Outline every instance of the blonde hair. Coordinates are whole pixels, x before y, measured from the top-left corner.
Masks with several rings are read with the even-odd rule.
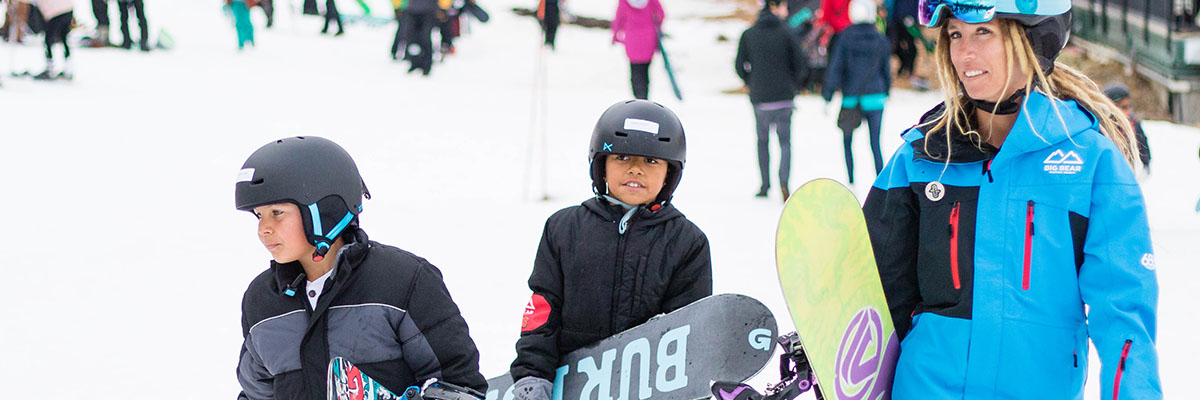
[[[1099,88],[1092,80],[1077,70],[1061,63],[1055,63],[1053,72],[1047,76],[1038,64],[1037,57],[1025,33],[1025,27],[1021,24],[1008,19],[997,19],[1005,49],[1007,70],[1011,72],[1018,68],[1026,73],[1025,94],[1036,90],[1052,100],[1074,100],[1098,119],[1100,133],[1114,143],[1128,163],[1134,168],[1139,155],[1132,127],[1127,117]],[[924,130],[928,125],[933,127],[925,130],[927,139],[931,133],[946,127],[954,127],[953,131],[969,137],[978,147],[982,147],[980,133],[965,123],[975,116],[968,114],[964,106],[969,101],[950,60],[948,24],[944,24],[940,30],[935,52],[937,74],[945,97],[945,112],[937,119],[921,126]],[[1066,123],[1058,108],[1054,108],[1063,127],[1067,131]],[[1033,133],[1044,140],[1032,124],[1032,119],[1026,118]],[[949,132],[946,137],[948,150],[951,138]],[[1022,99],[1021,108],[1025,109],[1026,101]],[[1001,99],[984,99],[999,103]],[[1009,90],[1007,82],[1002,94]],[[926,151],[928,154],[928,140],[926,140]]]

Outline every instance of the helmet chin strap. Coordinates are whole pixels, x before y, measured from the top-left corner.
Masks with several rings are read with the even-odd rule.
[[[1008,98],[998,103],[968,97],[970,102],[978,109],[987,112],[998,115],[1004,115],[1013,114],[1019,112],[1021,107],[1021,102],[1025,95],[1025,89],[1021,88]]]

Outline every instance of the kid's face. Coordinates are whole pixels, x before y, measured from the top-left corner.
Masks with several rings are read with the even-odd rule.
[[[308,241],[303,226],[303,219],[297,206],[291,203],[279,203],[256,207],[252,210],[258,218],[258,237],[277,263],[287,263],[296,261],[306,256],[310,256],[315,249]]]
[[[605,178],[611,195],[627,204],[640,205],[651,203],[658,196],[663,187],[668,170],[666,161],[648,157],[611,154],[606,157],[606,171]]]
[[[1000,24],[994,19],[985,23],[969,24],[952,17],[947,24],[947,31],[950,41],[950,57],[957,76],[969,97],[980,100],[991,101],[999,101],[1008,97],[1023,87],[1028,77],[1013,61],[1013,72],[1008,70],[1008,61],[1005,51],[1005,43],[1002,36]]]

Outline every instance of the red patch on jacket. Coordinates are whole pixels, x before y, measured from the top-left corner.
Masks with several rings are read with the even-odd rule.
[[[532,331],[537,329],[544,325],[548,320],[551,307],[544,297],[538,294],[533,294],[530,301],[526,305],[523,315],[521,332],[527,332]]]

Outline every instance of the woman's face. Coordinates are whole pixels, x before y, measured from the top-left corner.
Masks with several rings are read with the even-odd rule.
[[[1005,46],[999,22],[994,19],[985,23],[969,24],[952,17],[947,23],[947,33],[950,41],[949,50],[951,60],[956,75],[970,98],[996,102],[1007,98],[1023,87],[1029,76],[1013,62],[1013,71],[1008,70],[1008,62],[1005,52]]]

